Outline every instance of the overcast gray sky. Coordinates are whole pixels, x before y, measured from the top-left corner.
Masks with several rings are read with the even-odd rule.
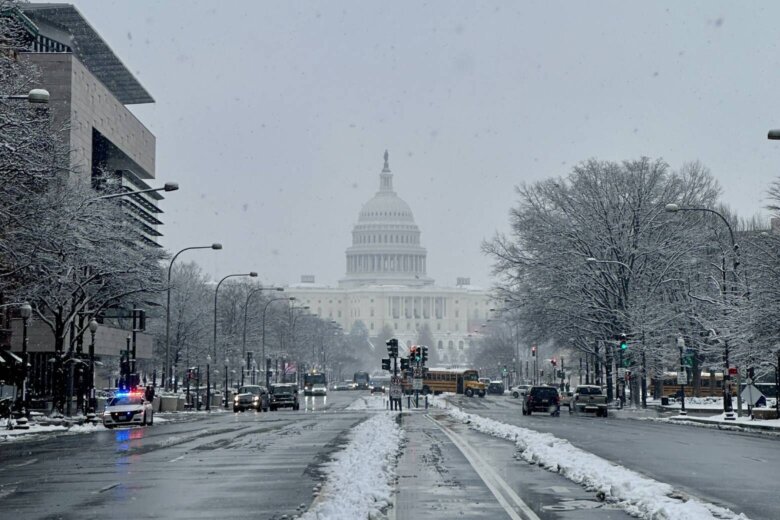
[[[457,276],[470,276],[473,283],[490,286],[489,261],[480,252],[480,242],[506,227],[516,184],[566,174],[574,163],[592,157],[618,160],[646,155],[665,158],[673,167],[697,159],[709,166],[724,188],[723,200],[746,217],[760,211],[768,184],[780,173],[780,146],[766,139],[767,129],[780,126],[780,57],[777,26],[780,14],[779,2],[458,2],[454,1],[400,2],[335,1],[325,2],[73,0],[75,4],[158,102],[131,108],[157,137],[157,170],[160,181],[178,181],[182,188],[164,201],[164,245],[172,250],[221,240],[225,251],[189,253],[213,276],[257,269],[265,283],[295,282],[301,274],[315,274],[318,281],[334,283],[344,274],[344,252],[361,205],[377,191],[384,149],[389,150],[396,191],[410,204],[428,251],[428,273],[441,285],[453,285]]]

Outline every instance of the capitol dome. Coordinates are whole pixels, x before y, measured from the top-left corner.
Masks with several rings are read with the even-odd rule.
[[[339,282],[342,287],[354,287],[364,285],[395,285],[418,286],[433,284],[433,280],[426,276],[426,249],[420,245],[420,231],[414,221],[413,214],[408,204],[399,197],[393,189],[393,176],[389,167],[389,155],[385,150],[383,170],[380,174],[380,187],[374,197],[364,204],[359,213],[358,220],[352,231],[352,246],[346,250],[347,272],[346,277]]]

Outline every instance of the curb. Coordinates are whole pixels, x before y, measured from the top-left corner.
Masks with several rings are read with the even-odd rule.
[[[704,420],[692,417],[681,418],[675,417],[665,419],[669,422],[682,424],[689,423],[694,423],[714,427],[723,430],[734,430],[764,432],[771,432],[780,433],[780,427],[757,424],[732,423],[719,421],[719,422]]]

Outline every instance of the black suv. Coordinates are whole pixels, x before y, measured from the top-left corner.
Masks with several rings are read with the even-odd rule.
[[[298,387],[294,384],[274,384],[270,386],[270,407],[271,411],[274,411],[281,407],[289,407],[295,410],[299,410]]]
[[[527,392],[524,399],[522,411],[523,415],[531,415],[533,411],[550,413],[550,415],[556,416],[560,416],[560,400],[557,388],[546,386],[532,386]]]
[[[504,383],[501,381],[490,381],[487,387],[487,393],[491,394],[504,395]]]

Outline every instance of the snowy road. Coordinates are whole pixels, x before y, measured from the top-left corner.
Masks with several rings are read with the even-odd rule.
[[[539,520],[629,519],[626,511],[561,475],[524,461],[512,441],[482,433],[443,410],[435,408],[394,414],[384,411],[384,397],[340,391],[325,398],[308,398],[300,412],[183,414],[149,428],[106,430],[86,434],[41,436],[0,444],[0,517],[34,519],[170,518],[175,519],[273,519],[296,518],[308,510],[307,518],[349,517],[349,508],[373,511],[372,518],[446,520],[453,518],[501,518]],[[522,417],[518,401],[505,397],[472,398],[446,398],[468,413],[568,439],[575,446],[695,496],[754,518],[780,518],[780,505],[774,502],[774,469],[780,462],[774,438],[626,419],[535,415]],[[737,485],[749,476],[750,488]]]

